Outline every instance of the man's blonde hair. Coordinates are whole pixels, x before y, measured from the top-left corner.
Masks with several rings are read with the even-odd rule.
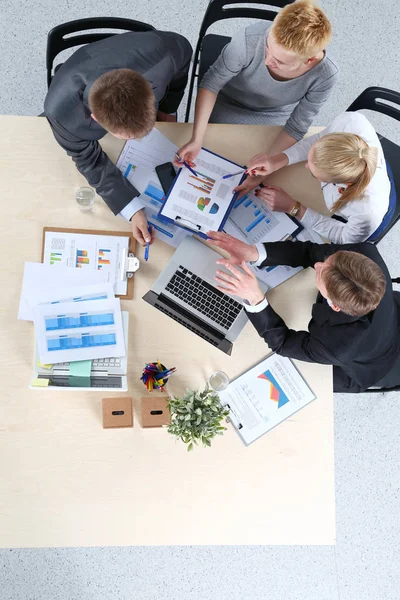
[[[274,38],[279,45],[283,46],[285,50],[295,53],[304,59],[308,59],[316,55],[327,46],[331,38],[331,25],[325,13],[310,0],[297,0],[297,1],[284,7],[279,13],[275,19],[270,30]]]
[[[322,137],[313,144],[311,158],[314,165],[329,176],[331,183],[352,183],[342,193],[340,199],[336,201],[331,210],[332,214],[338,211],[351,200],[361,199],[376,170],[377,164],[378,151],[376,147],[370,147],[359,135],[348,133],[332,133]]]
[[[89,107],[99,124],[112,133],[119,134],[128,134],[133,138],[141,138],[150,132],[154,126],[156,115],[154,94],[150,83],[140,74],[130,69],[116,69],[101,75],[93,84],[89,93]]]
[[[338,251],[330,257],[323,272],[323,279],[329,299],[346,314],[352,316],[364,316],[376,308],[384,295],[386,287],[386,278],[379,266],[371,259],[359,253],[351,251]]]

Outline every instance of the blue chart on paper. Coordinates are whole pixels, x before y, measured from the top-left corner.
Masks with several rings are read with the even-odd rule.
[[[278,224],[277,220],[269,210],[261,204],[245,195],[235,202],[234,206],[229,216],[235,225],[239,229],[246,239],[248,238],[251,243],[256,243],[261,239]]]
[[[149,199],[150,204],[159,207],[159,205],[163,203],[164,192],[161,189],[151,182],[147,185],[147,186],[144,192],[144,193]]]
[[[115,333],[105,333],[103,334],[88,334],[65,336],[59,336],[47,339],[47,347],[48,351],[69,350],[94,347],[116,345],[116,337]]]
[[[88,313],[78,313],[67,315],[64,314],[60,315],[49,316],[45,318],[45,327],[46,331],[50,331],[71,329],[83,327],[91,327],[113,325],[114,323],[114,314],[109,312],[99,313]]]

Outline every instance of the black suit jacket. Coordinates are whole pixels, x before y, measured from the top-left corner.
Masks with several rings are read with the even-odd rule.
[[[103,74],[115,69],[128,68],[137,72],[147,79],[152,85],[157,106],[164,96],[170,82],[186,68],[190,60],[192,52],[190,44],[184,37],[170,32],[150,31],[119,34],[80,48],[69,58],[57,72],[54,77],[45,100],[44,111],[57,141],[73,159],[78,169],[116,215],[139,193],[130,183],[102,150],[98,141],[108,133],[92,118],[88,103],[88,98],[91,85]]]
[[[289,329],[281,318],[270,305],[264,310],[258,313],[247,313],[250,320],[272,350],[281,355],[305,361],[334,365],[334,391],[360,392],[377,383],[392,367],[400,350],[400,320],[399,307],[394,298],[391,279],[386,266],[376,247],[368,242],[344,245],[328,244],[321,245],[308,242],[291,242],[266,243],[267,258],[260,268],[272,265],[288,265],[294,267],[313,267],[316,262],[322,262],[330,255],[340,250],[347,250],[361,253],[377,263],[385,275],[387,284],[384,296],[376,309],[364,317],[354,317],[332,310],[319,293],[312,310],[312,317],[308,326],[308,331],[296,331]]]

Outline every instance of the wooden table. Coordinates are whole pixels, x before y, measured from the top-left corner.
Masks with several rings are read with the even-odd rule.
[[[175,394],[204,384],[211,372],[221,368],[233,378],[263,358],[269,350],[248,323],[228,357],[140,299],[174,251],[159,241],[152,246],[149,263],[143,263],[135,278],[134,301],[123,301],[123,309],[130,312],[129,345],[129,394],[135,398],[135,428],[103,431],[101,420],[101,398],[110,393],[84,392],[30,391],[27,386],[33,372],[33,324],[16,320],[24,261],[39,261],[43,226],[53,226],[129,230],[129,225],[109,211],[98,197],[93,214],[81,214],[74,198],[75,190],[85,182],[71,161],[54,140],[45,118],[4,116],[0,118],[2,134],[0,144],[2,218],[1,223],[1,357],[3,378],[0,408],[0,543],[2,547],[209,544],[333,544],[335,535],[332,371],[328,366],[297,363],[318,399],[246,449],[232,427],[208,449],[199,448],[190,454],[163,429],[141,429],[138,416],[139,399],[145,394],[138,379],[145,361],[159,359],[178,370],[171,380]],[[213,150],[242,163],[257,152],[267,149],[280,128],[210,125],[205,144]],[[292,328],[306,328],[316,292],[313,270],[303,271],[269,294],[269,300]],[[302,164],[277,173],[273,179],[308,205],[321,206],[320,188]],[[179,145],[190,137],[190,124],[160,124],[159,129]],[[111,157],[116,160],[122,143],[108,135],[102,144]]]

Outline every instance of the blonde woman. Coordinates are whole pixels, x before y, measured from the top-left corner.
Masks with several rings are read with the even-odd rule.
[[[391,184],[388,175],[382,148],[374,128],[363,114],[356,112],[346,112],[337,116],[329,126],[320,132],[304,139],[285,151],[271,156],[259,154],[252,158],[247,170],[251,175],[241,186],[235,189],[240,192],[239,196],[256,187],[262,182],[264,187],[256,191],[257,196],[263,200],[270,209],[293,214],[306,228],[315,230],[322,236],[338,244],[353,243],[365,241],[379,228],[388,210]],[[305,207],[280,188],[268,185],[267,175],[287,165],[296,163],[307,160],[306,166],[314,177],[320,181],[325,203],[331,214],[327,216]]]
[[[180,159],[192,164],[202,146],[208,122],[215,123],[285,125],[274,145],[274,152],[279,152],[291,146],[303,137],[321,107],[327,100],[338,77],[338,68],[325,49],[331,38],[331,25],[325,13],[310,0],[299,0],[282,8],[273,22],[259,22],[238,31],[200,82],[196,105],[192,139],[178,151]]]

